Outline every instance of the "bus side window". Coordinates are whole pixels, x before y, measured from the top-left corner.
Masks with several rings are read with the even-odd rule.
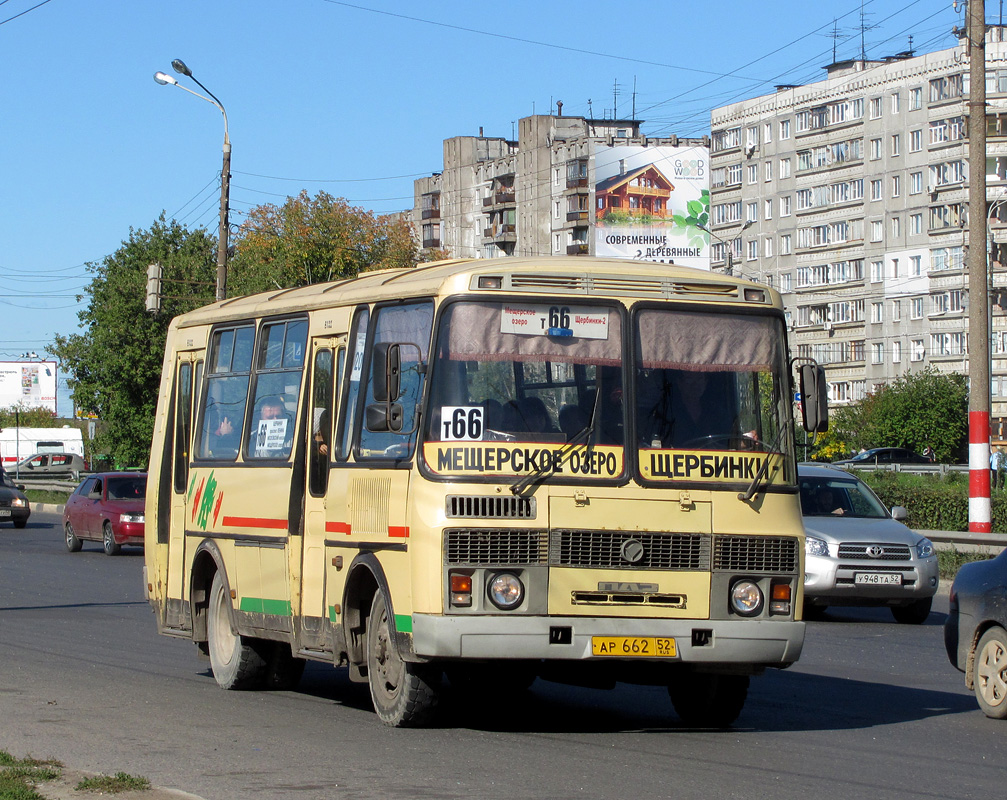
[[[427,358],[433,318],[433,305],[427,301],[403,305],[385,306],[376,310],[373,341],[369,352],[372,358],[380,351],[373,346],[382,343],[403,343],[408,346],[400,348],[401,360],[398,398],[393,398],[402,408],[402,433],[386,431],[371,431],[362,425],[359,440],[358,458],[410,458],[416,439],[416,413],[422,393],[424,376],[420,368]],[[374,364],[370,364],[366,378],[365,407],[376,402],[373,383]]]
[[[174,489],[176,493],[183,493],[187,490],[188,474],[188,467],[192,437],[191,432],[193,386],[192,375],[192,363],[184,362],[179,365],[177,377],[176,424],[174,447]]]
[[[212,338],[206,392],[200,427],[200,444],[197,452],[200,458],[232,461],[236,458],[239,448],[249,386],[254,340],[254,327],[250,325],[237,328],[216,330]]]
[[[260,330],[256,363],[254,397],[252,420],[247,443],[246,458],[288,459],[292,446],[297,407],[304,365],[307,333],[307,322],[301,319],[264,323]]]
[[[339,435],[336,455],[339,460],[346,460],[351,450],[352,435],[357,409],[367,341],[367,332],[370,315],[368,307],[362,307],[356,312],[352,333],[349,340],[352,351],[351,360],[344,379],[344,388],[341,393]]]

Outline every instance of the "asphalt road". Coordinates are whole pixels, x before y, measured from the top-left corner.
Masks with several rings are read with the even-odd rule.
[[[343,670],[310,663],[296,692],[223,692],[216,685],[191,643],[158,636],[141,587],[142,552],[128,548],[112,559],[94,542],[75,555],[65,551],[57,515],[36,513],[25,530],[0,526],[0,748],[18,756],[53,757],[76,769],[108,773],[121,770],[213,800],[257,798],[682,798],[987,798],[1003,794],[1007,725],[986,719],[944,654],[941,627],[948,602],[944,590],[927,625],[900,626],[882,609],[830,611],[823,621],[810,623],[804,656],[794,667],[754,679],[745,710],[732,730],[696,730],[680,725],[662,689],[622,686],[611,692],[566,687],[539,680],[521,702],[473,703],[450,697],[438,728],[394,731],[381,725],[371,710],[366,687],[349,683]]]

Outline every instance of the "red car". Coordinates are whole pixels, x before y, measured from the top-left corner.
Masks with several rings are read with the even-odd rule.
[[[116,555],[123,545],[144,545],[144,511],[147,474],[134,472],[95,474],[86,478],[68,499],[63,516],[66,546],[71,553],[81,550],[83,540],[101,541],[106,555]]]

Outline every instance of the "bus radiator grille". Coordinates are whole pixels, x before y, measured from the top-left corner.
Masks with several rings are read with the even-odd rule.
[[[446,499],[446,517],[451,518],[496,519],[536,519],[537,507],[535,497],[450,495]]]
[[[477,530],[449,529],[444,532],[444,543],[445,565],[471,565],[480,566],[537,565],[546,563],[548,532],[544,530],[516,529],[481,529]]]
[[[720,571],[759,573],[796,573],[799,565],[798,540],[792,537],[748,536],[715,536],[713,569]]]
[[[656,570],[710,570],[710,536],[702,534],[690,533],[589,530],[554,530],[550,538],[550,566],[569,567]]]

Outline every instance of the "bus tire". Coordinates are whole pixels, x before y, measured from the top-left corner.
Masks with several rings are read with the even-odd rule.
[[[393,634],[383,593],[379,589],[374,596],[367,624],[367,671],[369,688],[374,708],[382,722],[393,727],[415,727],[424,725],[431,717],[439,699],[440,683],[440,671],[427,665],[403,661],[392,638]]]
[[[218,571],[214,575],[211,587],[207,622],[208,648],[212,671],[217,684],[224,689],[248,689],[260,687],[266,679],[267,663],[253,646],[253,641],[234,632],[231,627],[230,610],[230,600],[222,573]]]
[[[688,673],[676,677],[667,689],[676,712],[683,722],[694,727],[726,727],[735,721],[744,706],[749,685],[749,676],[705,673]]]
[[[82,547],[82,542],[75,534],[72,524],[68,521],[65,526],[65,540],[68,551],[72,553],[80,551]]]

